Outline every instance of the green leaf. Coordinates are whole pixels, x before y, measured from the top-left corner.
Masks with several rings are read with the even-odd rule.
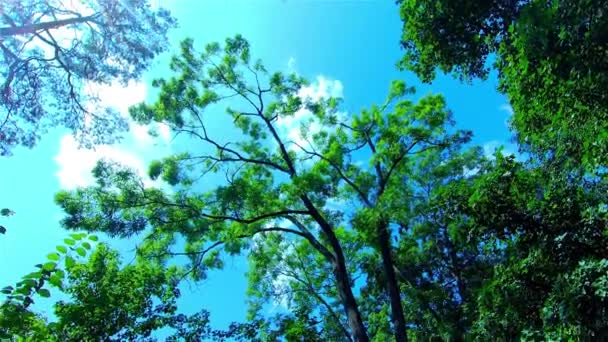
[[[67,248],[65,246],[59,245],[60,246],[56,246],[57,251],[63,254],[65,254],[67,252]]]
[[[88,250],[92,249],[91,248],[91,244],[87,242],[83,242],[82,245],[82,246]]]
[[[72,257],[68,256],[66,256],[65,261],[65,265],[68,269],[74,266],[76,262],[75,261]]]
[[[82,257],[86,256],[86,250],[83,248],[79,247],[75,249],[76,253]]]
[[[37,292],[40,296],[46,298],[50,297],[50,291],[47,289],[39,289]]]
[[[42,268],[45,270],[50,271],[52,271],[56,269],[57,263],[53,262],[48,262],[44,264]]]
[[[75,245],[75,241],[71,239],[66,238],[65,240],[64,238],[64,242],[68,245],[71,246]]]
[[[71,236],[69,237],[73,237],[71,238],[77,241],[81,240],[85,235],[86,237],[86,234],[83,235],[82,233],[74,233],[69,235]]]
[[[49,283],[56,287],[61,288],[62,288],[62,277],[57,274],[53,274],[49,279]]]
[[[92,241],[98,241],[98,237],[95,235],[89,235],[88,239]]]
[[[47,255],[47,258],[50,260],[54,261],[58,261],[60,259],[60,255],[56,253],[51,253]]]
[[[0,216],[11,216],[15,214],[15,212],[10,209],[6,208],[2,208],[1,210],[0,208]]]
[[[18,288],[15,292],[21,294],[25,296],[29,296],[31,292],[31,287],[27,286],[22,287]]]
[[[22,277],[22,279],[38,279],[42,277],[42,272],[34,272],[27,274],[28,275]]]
[[[148,173],[149,177],[153,180],[156,180],[161,174],[163,170],[163,165],[161,161],[155,160],[150,163]]]

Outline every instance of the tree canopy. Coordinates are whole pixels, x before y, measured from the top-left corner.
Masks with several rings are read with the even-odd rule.
[[[201,277],[206,268],[221,267],[220,250],[232,254],[243,251],[254,236],[277,234],[286,242],[304,244],[318,255],[319,266],[327,270],[326,278],[315,281],[330,282],[337,290],[331,294],[341,307],[342,318],[332,309],[337,325],[348,325],[354,339],[364,341],[369,339],[352,284],[356,267],[348,262],[359,257],[345,252],[350,244],[357,242],[361,248],[380,253],[386,282],[385,295],[389,297],[396,339],[405,340],[407,327],[402,307],[399,284],[393,266],[394,228],[406,221],[408,198],[399,195],[409,192],[407,178],[416,156],[432,150],[442,151],[456,148],[470,138],[470,133],[452,130],[450,114],[441,96],[428,96],[416,103],[404,97],[414,92],[402,82],[392,83],[386,102],[349,119],[340,117],[338,110],[339,99],[328,98],[315,102],[298,95],[298,90],[307,83],[297,75],[269,74],[259,61],[251,62],[248,42],[239,36],[226,40],[226,45],[208,44],[202,53],[195,51],[191,41],[182,42],[181,54],[172,60],[175,77],[154,81],[160,89],[158,100],[150,105],[143,104],[132,109],[133,118],[141,122],[163,121],[178,133],[188,134],[200,143],[203,154],[179,154],[154,163],[150,167],[151,178],[161,177],[181,190],[171,194],[142,187],[140,180],[127,170],[114,168],[109,164],[99,164],[95,172],[99,183],[96,187],[58,195],[57,200],[70,216],[62,221],[65,227],[128,236],[149,229],[147,249],[163,249],[159,255],[187,254],[192,258],[192,276]],[[205,123],[205,110],[224,99],[237,97],[239,102],[226,110],[227,117],[241,131],[242,139],[226,142],[212,136]],[[206,193],[192,191],[200,174],[224,173],[228,182]],[[303,111],[310,117],[301,124],[300,139],[280,135],[281,122]],[[177,233],[189,241],[183,253],[168,250]],[[329,200],[340,201],[352,198],[353,212],[328,207]],[[357,152],[367,156],[369,161],[358,167],[354,156]],[[319,292],[315,296],[321,304],[327,300]]]
[[[86,1],[30,0],[17,0],[0,2],[0,63],[4,66],[0,72],[0,156],[10,155],[15,146],[33,147],[48,129],[57,126],[71,129],[85,146],[99,143],[112,142],[127,129],[126,120],[113,108],[105,108],[99,102],[98,94],[91,90],[96,86],[119,82],[123,84],[139,78],[155,56],[168,48],[167,31],[177,23],[164,9],[153,10],[147,0],[115,1],[111,0]]]
[[[21,340],[76,341],[165,340],[308,341],[594,340],[608,337],[608,182],[603,137],[606,106],[602,86],[605,82],[604,4],[600,1],[518,1],[462,2],[401,0],[405,55],[399,66],[415,71],[425,81],[432,82],[437,69],[465,80],[488,77],[492,66],[498,70],[500,89],[508,95],[515,111],[512,120],[523,154],[512,155],[499,148],[492,155],[472,143],[473,132],[457,128],[444,96],[430,93],[419,97],[404,81],[391,81],[384,101],[356,112],[345,113],[343,99],[325,94],[311,96],[311,84],[300,74],[268,71],[262,61],[255,59],[249,41],[238,35],[197,48],[192,38],[184,40],[170,62],[170,73],[153,81],[153,100],[130,107],[130,118],[140,124],[162,123],[188,145],[148,164],[148,183],[139,171],[109,160],[100,160],[93,170],[94,185],[57,192],[55,202],[66,213],[60,223],[70,236],[18,283],[0,289],[6,298],[0,309],[0,337]],[[183,281],[202,281],[234,255],[247,262],[247,319],[219,330],[211,326],[210,313],[201,305],[195,314],[183,314],[177,304]],[[5,26],[0,32],[13,39],[30,33],[43,41],[53,37],[51,30],[74,23],[96,26],[103,14],[86,15],[55,6],[35,22]],[[129,59],[99,65],[100,83],[115,77],[125,81],[141,74],[147,61],[163,49],[157,46],[143,52],[142,64]],[[127,264],[92,232],[111,238],[139,238],[134,259]],[[36,300],[62,294],[49,317],[36,312]],[[160,28],[160,41],[173,22],[166,13],[148,11]],[[118,11],[125,2],[99,2],[99,11],[114,9],[131,20],[132,15]],[[55,46],[55,59],[31,61],[61,64],[68,50]],[[9,209],[1,210],[2,217],[16,214]],[[109,54],[98,61],[115,60]],[[70,47],[80,52],[81,42]]]
[[[604,1],[543,1],[470,1],[458,2],[444,1],[400,0],[400,10],[403,23],[402,45],[406,53],[398,65],[415,72],[423,80],[429,82],[434,78],[436,69],[463,79],[486,78],[492,65],[497,71],[500,82],[499,89],[508,96],[514,112],[511,123],[515,129],[521,146],[559,163],[569,160],[574,163],[581,162],[591,167],[606,166],[606,142],[608,97],[604,90],[608,84],[608,41],[605,34],[608,26],[605,9],[608,4]]]
[[[605,330],[595,317],[606,310],[601,297],[606,285],[599,273],[588,273],[605,258],[604,176],[589,177],[581,168],[558,174],[548,174],[541,158],[527,166],[499,153],[487,160],[479,148],[464,148],[472,133],[452,128],[451,114],[440,95],[428,95],[415,102],[407,98],[414,92],[402,82],[392,82],[386,102],[348,117],[340,114],[340,99],[324,98],[314,102],[297,92],[308,83],[299,76],[268,73],[259,61],[252,62],[248,42],[239,36],[227,39],[225,45],[210,44],[198,53],[189,40],[182,43],[181,53],[171,61],[175,76],[154,81],[160,92],[157,101],[132,108],[132,117],[141,122],[160,121],[202,145],[196,153],[178,154],[150,164],[150,177],[163,179],[176,187],[172,193],[143,187],[140,179],[131,171],[102,162],[96,170],[97,186],[58,194],[57,201],[69,216],[63,220],[64,227],[124,236],[146,232],[141,253],[159,257],[189,255],[191,276],[203,278],[207,269],[222,267],[222,254],[248,253],[251,319],[259,318],[260,308],[272,301],[282,302],[294,316],[286,333],[324,340],[403,340],[436,336],[505,336],[592,336]],[[564,286],[580,286],[574,278],[588,277],[597,292],[599,311],[577,311],[581,304],[566,304],[574,298],[564,294]],[[207,127],[206,116],[216,112],[220,103],[226,103],[225,116],[241,133],[232,140],[214,136]],[[205,192],[196,191],[200,175],[223,174],[227,182]],[[297,136],[282,133],[281,122],[306,113]],[[178,235],[188,242],[183,252],[171,248]],[[562,312],[551,314],[551,305],[564,305]],[[518,301],[508,300],[504,293],[511,293]],[[580,317],[574,322],[564,317]]]

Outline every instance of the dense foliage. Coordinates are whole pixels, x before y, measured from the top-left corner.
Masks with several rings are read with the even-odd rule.
[[[510,1],[498,0],[480,2],[476,1],[418,0],[400,0],[401,17],[404,21],[402,43],[406,53],[400,63],[401,67],[412,70],[425,81],[432,81],[436,69],[467,79],[487,77],[490,63],[498,70],[500,84],[499,89],[507,94],[514,111],[512,123],[522,146],[560,163],[567,159],[575,163],[581,162],[594,166],[605,166],[607,161],[607,120],[608,96],[604,90],[608,85],[608,50],[606,1],[584,0],[569,1],[557,0]]]

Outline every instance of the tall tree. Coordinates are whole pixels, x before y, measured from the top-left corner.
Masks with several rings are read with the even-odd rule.
[[[157,189],[144,188],[141,182],[132,172],[102,162],[96,169],[97,186],[58,194],[57,201],[69,216],[62,222],[67,229],[100,230],[114,235],[129,236],[151,228],[142,252],[154,255],[189,255],[192,266],[191,274],[200,278],[208,267],[221,267],[220,251],[238,254],[257,236],[272,232],[287,240],[305,244],[318,255],[321,267],[329,272],[350,334],[355,341],[367,341],[369,337],[353,288],[357,286],[351,266],[357,256],[349,253],[347,247],[353,240],[341,231],[352,232],[368,251],[378,254],[382,265],[384,292],[390,308],[392,332],[398,341],[406,340],[408,323],[405,319],[399,282],[393,268],[395,231],[409,202],[407,177],[414,157],[428,150],[454,148],[470,139],[470,133],[451,129],[451,115],[441,96],[428,96],[415,103],[405,98],[414,91],[402,82],[393,82],[385,103],[348,118],[337,113],[339,99],[325,98],[316,101],[303,97],[300,90],[307,83],[296,75],[268,74],[260,62],[251,62],[248,42],[239,36],[227,40],[224,48],[216,43],[207,45],[202,53],[195,51],[190,40],[183,42],[181,54],[172,60],[171,66],[177,75],[154,83],[160,90],[159,98],[152,105],[142,104],[132,109],[131,115],[140,122],[161,121],[166,123],[178,134],[183,134],[202,144],[198,151],[176,155],[150,164],[150,177],[161,177],[175,186],[175,193],[164,193]],[[231,139],[214,135],[205,113],[230,98],[227,117],[240,132]],[[225,174],[226,182],[208,192],[199,192],[195,181],[213,173]],[[310,117],[301,124],[300,134],[282,134],[282,122],[302,115]],[[171,246],[175,233],[184,236],[188,242],[184,252],[172,251]],[[347,206],[336,209],[327,204],[332,200],[347,200]],[[322,297],[309,292],[331,314]],[[358,155],[368,161],[360,165],[355,161]],[[337,317],[332,322],[337,325],[342,320]]]
[[[464,151],[451,150],[443,151],[429,151],[418,158],[416,170],[409,181],[414,184],[413,203],[408,222],[410,230],[402,230],[395,266],[398,274],[402,279],[410,299],[407,303],[407,311],[414,315],[418,338],[428,338],[432,336],[440,336],[451,339],[461,340],[465,339],[476,317],[475,295],[477,289],[491,277],[491,270],[500,254],[481,248],[486,241],[482,236],[472,234],[473,225],[470,218],[462,214],[462,208],[467,202],[467,198],[461,195],[460,188],[471,187],[487,162],[482,156],[480,147]]]
[[[129,80],[138,79],[154,57],[168,47],[167,30],[175,25],[175,20],[163,9],[153,10],[147,0],[127,0],[66,1],[54,0],[35,1],[31,0],[16,0],[0,2],[0,64],[4,66],[0,71],[0,155],[10,155],[15,146],[33,147],[40,138],[50,127],[61,126],[71,129],[85,145],[113,141],[121,131],[127,129],[126,120],[113,108],[102,108],[95,93],[87,90],[92,87],[117,81],[126,84]]]
[[[605,12],[608,2],[601,0],[580,0],[572,1],[550,0],[516,1],[506,0],[453,2],[445,0],[399,0],[403,24],[402,43],[406,53],[399,66],[412,70],[425,81],[429,82],[434,78],[436,68],[464,79],[486,78],[489,72],[488,64],[492,63],[498,72],[500,90],[507,94],[514,111],[511,122],[523,147],[556,162],[570,161],[574,164],[582,162],[591,167],[606,165],[608,161],[606,148],[608,140],[608,95],[602,90],[608,88],[608,39],[605,33],[608,29],[608,19]]]

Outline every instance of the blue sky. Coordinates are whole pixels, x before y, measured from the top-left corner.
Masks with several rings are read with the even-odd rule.
[[[431,85],[423,85],[410,73],[399,71],[394,66],[401,55],[399,44],[401,24],[394,1],[298,0],[271,0],[249,1],[223,0],[151,0],[169,8],[178,19],[180,27],[171,33],[173,49],[182,38],[193,37],[197,45],[224,39],[239,33],[250,41],[253,56],[262,59],[269,71],[295,71],[313,81],[320,77],[334,89],[341,87],[344,99],[344,111],[352,113],[384,100],[391,80],[402,79],[418,88],[418,97],[430,92],[443,94],[454,114],[458,127],[474,130],[474,143],[492,149],[511,140],[506,124],[509,109],[506,98],[496,92],[495,74],[487,81],[465,85],[449,77],[440,77]],[[0,238],[0,260],[4,261],[0,274],[1,286],[13,283],[44,259],[67,234],[57,225],[62,212],[53,204],[53,195],[62,188],[71,188],[88,184],[90,169],[99,157],[114,158],[144,172],[147,162],[170,152],[175,146],[164,127],[158,127],[162,137],[154,141],[145,135],[147,128],[134,125],[122,144],[114,146],[102,146],[93,151],[78,151],[69,133],[59,129],[45,136],[34,150],[18,149],[12,157],[0,159],[0,207],[9,207],[17,213],[12,218],[0,218],[0,223],[8,228],[8,233]],[[181,301],[183,310],[190,312],[205,308],[212,312],[212,322],[219,327],[226,327],[230,321],[243,320],[245,315],[245,267],[241,258],[226,261],[226,270],[211,273],[206,281],[188,286]],[[159,58],[141,83],[124,88],[112,87],[96,89],[106,102],[124,111],[132,103],[153,98],[149,84],[153,78],[166,75],[168,55]],[[115,247],[128,254],[137,241],[113,241]],[[222,122],[215,122],[216,127],[222,127]]]

